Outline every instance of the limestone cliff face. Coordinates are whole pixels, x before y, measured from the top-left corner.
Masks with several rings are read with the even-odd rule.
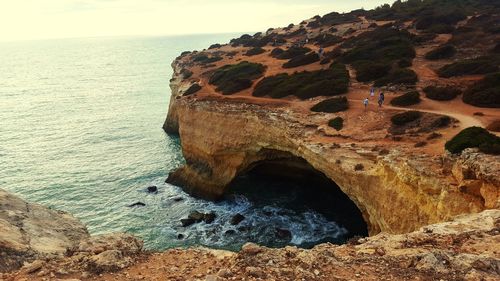
[[[369,227],[370,235],[380,232],[401,233],[412,231],[424,225],[446,220],[458,214],[478,212],[488,208],[500,207],[498,192],[500,185],[494,175],[499,175],[498,160],[470,151],[460,158],[446,156],[439,158],[422,155],[414,155],[409,151],[388,147],[391,153],[382,156],[371,147],[362,143],[334,145],[327,146],[315,141],[317,126],[306,123],[307,118],[300,118],[300,114],[283,108],[247,104],[230,100],[182,97],[177,89],[180,85],[173,85],[172,102],[166,124],[177,124],[186,164],[170,175],[169,181],[183,187],[190,193],[210,198],[216,198],[222,195],[231,181],[259,161],[293,156],[305,159],[308,163],[338,184],[344,193],[348,195],[361,211]],[[355,171],[356,164],[363,164],[363,170]],[[486,163],[490,163],[488,169],[484,168]]]

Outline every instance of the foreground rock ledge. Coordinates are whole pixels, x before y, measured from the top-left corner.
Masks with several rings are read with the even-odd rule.
[[[427,226],[411,233],[397,235],[384,233],[367,238],[355,239],[344,245],[321,244],[309,250],[292,247],[272,249],[249,243],[245,245],[239,253],[202,248],[182,249],[174,249],[159,253],[141,252],[137,240],[131,237],[125,238],[119,235],[110,235],[85,239],[75,251],[69,251],[64,255],[44,256],[14,272],[0,274],[0,280],[193,280],[371,280],[498,280],[500,273],[500,210],[488,210],[477,214],[470,214],[457,217],[452,221]],[[12,258],[16,255],[11,252],[2,255],[2,259]],[[0,242],[10,233],[2,232]]]

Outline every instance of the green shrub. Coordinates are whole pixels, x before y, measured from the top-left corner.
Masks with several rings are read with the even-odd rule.
[[[391,121],[394,125],[401,126],[419,119],[422,117],[422,113],[418,111],[408,111],[406,112],[400,113],[393,116],[392,115]]]
[[[309,72],[307,71],[290,74],[284,73],[264,78],[256,84],[253,94],[255,96],[269,96],[273,98],[280,98],[291,95],[294,95],[301,99],[305,99],[317,96],[332,96],[342,94],[348,92],[349,78],[349,74],[344,64],[334,63],[328,69]]]
[[[485,153],[492,154],[500,155],[500,138],[495,135],[490,133],[483,128],[479,127],[470,127],[463,130],[446,143],[445,146],[446,150],[447,150],[454,154],[461,153],[464,149],[469,148],[479,148],[479,150]]]
[[[324,65],[329,63],[333,60],[330,58],[326,57],[320,61],[320,65]]]
[[[323,16],[320,20],[323,25],[336,25],[348,23],[359,22],[360,20],[356,14],[351,12],[352,13],[347,13],[341,14],[336,12],[332,12]]]
[[[404,58],[398,61],[398,65],[400,68],[404,68],[412,66],[412,59],[406,58]]]
[[[263,48],[259,47],[255,47],[250,49],[245,53],[245,56],[252,56],[261,54],[265,52],[265,50]]]
[[[455,27],[451,25],[447,24],[435,24],[433,25],[427,29],[426,30],[427,32],[437,34],[452,34],[455,29]]]
[[[408,106],[417,104],[421,101],[419,92],[417,91],[412,91],[402,95],[391,100],[391,105],[398,106]]]
[[[342,117],[337,117],[335,118],[330,120],[328,123],[329,126],[339,131],[343,128],[343,121],[344,121]]]
[[[284,52],[284,50],[280,48],[276,48],[272,50],[270,54],[270,56],[276,58]]]
[[[311,40],[320,46],[324,48],[332,46],[343,41],[341,37],[326,33],[322,34],[320,34]]]
[[[207,49],[217,49],[221,47],[221,44],[216,44],[218,43],[210,45],[211,46]]]
[[[433,100],[444,101],[452,100],[453,99],[457,96],[461,94],[460,90],[456,88],[448,86],[444,87],[429,86],[425,88],[422,90],[426,93],[426,97]]]
[[[438,70],[439,77],[449,78],[449,77],[465,75],[481,74],[485,74],[495,72],[499,70],[499,65],[500,59],[497,57],[480,57],[478,58],[461,60],[444,66]]]
[[[418,81],[418,77],[416,73],[412,70],[410,69],[397,68],[392,70],[391,70],[388,75],[385,76],[376,80],[374,84],[375,87],[379,87],[391,84],[395,85],[400,84],[411,85],[415,85]]]
[[[500,108],[500,72],[487,75],[481,80],[477,82],[473,85],[464,93],[463,98],[464,102],[472,105],[480,107],[495,108]]]
[[[337,97],[328,99],[321,102],[315,105],[311,108],[311,111],[316,112],[334,113],[347,110],[348,108],[348,102],[347,97],[343,96],[341,97]]]
[[[448,127],[452,121],[452,119],[448,116],[440,116],[440,117],[434,120],[430,126],[432,128],[437,128]]]
[[[390,64],[378,62],[373,62],[366,60],[360,60],[362,61],[357,61],[352,65],[356,72],[356,77],[357,81],[362,82],[366,82],[375,80],[383,77],[388,74],[391,68]]]
[[[296,56],[284,64],[283,63],[283,68],[292,68],[296,67],[310,64],[316,62],[318,62],[320,59],[317,53],[313,52],[309,52],[311,53]]]
[[[223,58],[219,56],[213,56],[209,57],[208,55],[204,54],[199,54],[193,57],[193,62],[197,62],[203,64],[208,64],[216,62],[222,60]]]
[[[306,47],[290,47],[289,49],[285,50],[282,52],[277,51],[278,53],[280,53],[273,57],[280,59],[286,60],[287,59],[291,59],[298,56],[303,55],[310,52],[312,50]],[[273,55],[272,52],[271,55]]]
[[[191,77],[193,74],[193,72],[185,68],[183,68],[180,73],[181,73],[181,74],[183,78],[183,79],[187,79]]]
[[[192,85],[185,91],[186,92],[182,95],[185,96],[191,95],[197,92],[203,88],[198,84],[196,83]]]
[[[457,52],[456,48],[452,45],[445,45],[437,48],[429,52],[425,55],[425,58],[429,60],[436,60],[445,59],[453,57],[456,53]]]
[[[455,24],[458,22],[463,20],[467,18],[467,16],[463,10],[457,9],[444,9],[440,10],[436,9],[433,14],[429,15],[423,15],[419,17],[416,21],[416,25],[415,26],[417,30],[430,29],[437,25],[448,25],[450,26]]]
[[[208,83],[217,86],[216,91],[221,92],[226,95],[235,93],[252,86],[252,80],[256,79],[262,76],[265,70],[265,66],[261,64],[244,61],[237,64],[230,65],[226,65],[216,70],[211,76]]]

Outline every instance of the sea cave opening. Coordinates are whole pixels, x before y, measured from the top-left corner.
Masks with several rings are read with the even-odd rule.
[[[310,248],[317,244],[327,242],[341,244],[356,236],[368,236],[368,228],[361,212],[356,205],[340,188],[336,183],[310,165],[305,159],[286,153],[273,153],[274,156],[268,159],[255,162],[239,174],[230,185],[226,194],[226,198],[240,196],[251,202],[254,211],[261,215],[260,222],[260,228],[257,232],[268,238],[259,237],[255,242],[274,247],[282,247],[290,244],[305,248]]]

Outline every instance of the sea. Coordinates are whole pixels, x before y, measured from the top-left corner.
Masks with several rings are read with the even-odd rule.
[[[169,80],[172,75],[171,63],[182,51],[203,49],[214,43],[227,42],[240,34],[217,34],[162,37],[125,37],[64,39],[6,42],[0,42],[0,188],[10,191],[26,200],[71,213],[82,221],[93,235],[115,232],[127,232],[144,239],[146,249],[158,251],[175,247],[203,246],[233,250],[239,249],[245,242],[254,242],[273,247],[292,245],[306,248],[325,241],[342,243],[352,235],[344,226],[336,222],[328,214],[315,209],[314,199],[305,202],[303,193],[309,193],[293,181],[244,177],[238,180],[222,201],[213,202],[191,197],[179,187],[165,183],[168,173],[184,164],[179,137],[168,135],[161,129],[168,109],[170,93]],[[193,211],[214,212],[217,218],[210,224],[202,222],[184,228],[179,222]],[[239,213],[245,218],[239,225],[229,224],[232,217]],[[158,193],[147,193],[148,186],[157,186]],[[140,201],[146,206],[128,207]],[[279,227],[282,235],[276,235]]]

